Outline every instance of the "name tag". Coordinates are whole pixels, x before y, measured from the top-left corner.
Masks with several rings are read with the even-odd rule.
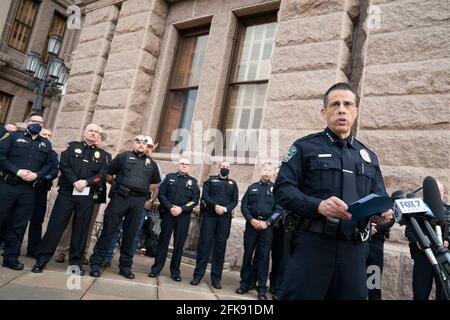
[[[258,191],[258,189],[252,189],[253,192]]]
[[[321,158],[331,158],[332,156],[332,154],[318,154],[318,157]]]

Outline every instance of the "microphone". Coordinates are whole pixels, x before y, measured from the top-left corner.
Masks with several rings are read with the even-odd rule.
[[[427,176],[423,182],[423,200],[428,206],[434,214],[437,220],[441,223],[445,223],[445,216],[443,202],[440,193],[438,185],[435,179],[431,176]]]
[[[435,219],[435,217],[431,211],[425,203],[413,193],[404,194],[398,193],[398,199],[394,201],[394,217],[395,221],[402,225],[406,224],[409,217],[424,217],[428,219]]]
[[[425,203],[429,206],[431,210],[434,214],[439,223],[436,226],[436,232],[439,238],[442,239],[442,227],[445,226],[446,221],[445,220],[445,215],[443,203],[438,185],[435,179],[431,176],[427,176],[423,182],[423,198]]]

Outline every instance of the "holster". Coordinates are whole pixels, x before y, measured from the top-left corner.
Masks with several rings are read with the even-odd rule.
[[[19,181],[20,177],[15,176],[7,174],[4,179],[5,182],[10,185],[15,186],[19,183]]]
[[[295,248],[294,242],[295,238],[299,235],[302,230],[303,225],[306,219],[302,216],[287,211],[283,214],[284,220],[283,218],[284,232],[284,253],[289,255],[293,255],[292,254]]]

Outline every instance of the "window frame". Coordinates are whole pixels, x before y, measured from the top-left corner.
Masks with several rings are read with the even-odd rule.
[[[8,104],[6,107],[6,111],[4,114],[3,118],[4,119],[0,118],[0,122],[5,124],[8,117],[11,107],[12,101],[14,97],[14,96],[3,91],[0,91],[0,95],[3,96],[4,96],[7,98],[9,98],[8,103]],[[0,108],[2,107],[1,105]]]
[[[166,117],[169,111],[168,104],[170,100],[170,94],[173,92],[188,92],[196,89],[198,94],[199,85],[195,86],[178,87],[174,86],[172,89],[172,82],[174,81],[175,73],[180,63],[180,55],[179,55],[184,39],[195,36],[198,37],[210,34],[210,24],[192,28],[188,30],[178,30],[179,34],[176,46],[173,55],[172,64],[170,70],[170,75],[167,83],[166,90],[164,96],[162,112],[161,113],[158,124],[157,137],[157,141],[161,141],[164,134]],[[156,148],[155,152],[164,153],[169,153],[176,145],[171,146],[169,147],[160,145]],[[183,118],[183,112],[178,123],[179,126]]]
[[[245,17],[236,17],[238,21],[238,25],[236,29],[231,57],[231,64],[229,70],[225,87],[224,97],[220,114],[218,127],[223,136],[223,146],[221,151],[223,155],[226,155],[227,149],[226,132],[227,122],[230,110],[230,106],[232,95],[232,86],[267,84],[269,84],[269,79],[248,80],[242,81],[235,81],[239,58],[243,49],[244,34],[246,29],[251,26],[275,22],[278,24],[277,13],[278,15],[278,9],[270,11]],[[245,152],[245,158],[250,158],[250,154],[247,149]],[[214,148],[214,155],[216,152],[216,148]],[[237,153],[235,150],[234,152],[235,156]],[[232,128],[236,130],[240,128]]]
[[[35,26],[40,7],[41,2],[36,0],[28,0],[36,4],[36,10],[34,14],[33,20],[31,25],[28,25],[18,19],[19,11],[20,8],[22,4],[22,3],[27,0],[20,0],[19,4],[17,5],[15,14],[10,29],[7,44],[9,48],[16,50],[22,53],[26,53],[28,49],[32,35],[34,27]],[[11,43],[13,38],[14,31],[14,27],[16,23],[23,25],[30,30],[29,37],[27,38],[25,48],[22,50],[13,46]],[[17,39],[14,40],[17,41]]]

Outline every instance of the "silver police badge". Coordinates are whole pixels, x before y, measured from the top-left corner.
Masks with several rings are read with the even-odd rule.
[[[369,154],[367,150],[366,149],[362,149],[360,150],[360,154],[362,158],[362,159],[368,163],[371,163],[371,159]]]
[[[150,163],[150,159],[147,158],[145,162],[145,164],[147,167]]]
[[[82,153],[82,150],[78,148],[74,150],[75,153],[80,154]]]
[[[188,180],[187,183],[188,186],[192,186],[192,180]]]

